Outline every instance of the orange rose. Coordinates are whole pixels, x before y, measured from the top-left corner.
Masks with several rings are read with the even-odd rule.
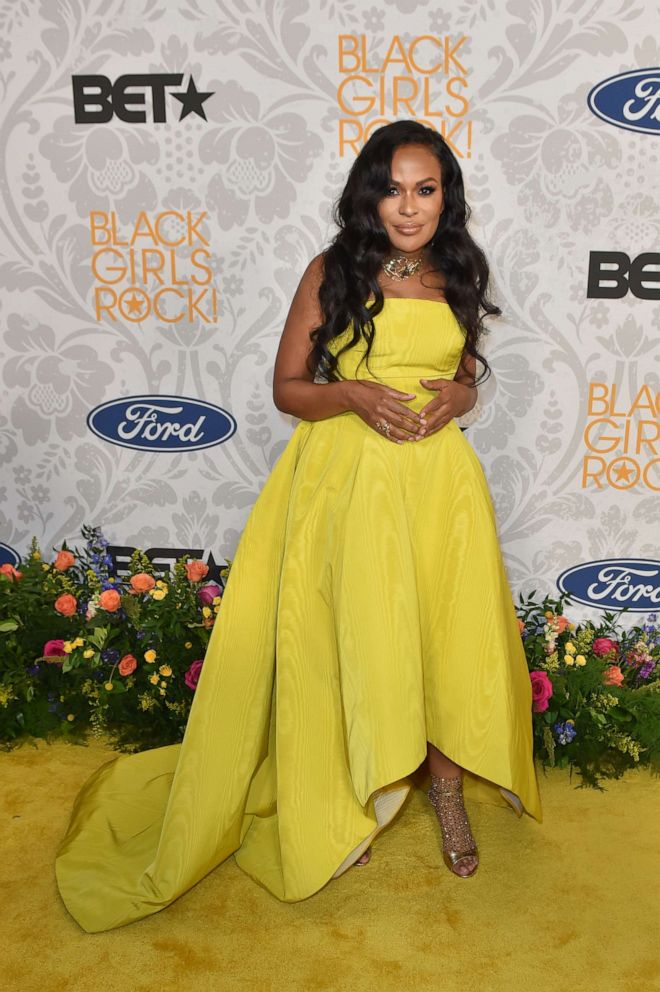
[[[14,566],[9,563],[4,564],[0,565],[0,574],[4,575],[11,581],[19,581],[22,577],[22,572],[18,571]]]
[[[521,634],[524,632],[525,628],[525,623],[519,618],[517,619],[519,630]]]
[[[121,605],[121,598],[118,592],[114,589],[106,589],[100,594],[98,602],[100,607],[108,612],[115,612]]]
[[[54,564],[54,568],[60,571],[63,571],[71,567],[75,563],[75,558],[73,554],[66,550],[60,550],[57,555]]]
[[[147,592],[155,586],[155,581],[153,577],[147,573],[137,573],[131,577],[130,582],[131,587],[135,592],[142,593]]]
[[[555,625],[559,633],[564,632],[569,626],[569,620],[565,616],[561,615],[555,615]]]
[[[57,612],[64,616],[69,617],[76,613],[77,605],[77,599],[72,595],[67,593],[61,595],[55,600],[54,607]]]
[[[209,570],[208,565],[199,560],[196,559],[185,564],[185,566],[187,577],[191,582],[197,582],[205,578]]]
[[[137,660],[132,654],[128,654],[122,657],[118,665],[118,671],[120,675],[127,676],[133,673],[137,667]]]
[[[610,665],[604,672],[604,679],[603,681],[605,685],[611,685],[620,686],[624,680],[624,676],[619,666],[615,665]]]

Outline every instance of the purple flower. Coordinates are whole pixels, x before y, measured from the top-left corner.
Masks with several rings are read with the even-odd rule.
[[[199,601],[202,606],[208,606],[212,605],[213,599],[220,596],[222,591],[218,584],[210,583],[198,589],[197,596]]]
[[[112,647],[104,649],[101,653],[101,658],[105,664],[112,666],[117,663],[120,657],[120,653],[118,649]]]
[[[564,745],[569,744],[576,737],[576,732],[572,721],[563,722],[557,721],[553,726],[559,744]]]

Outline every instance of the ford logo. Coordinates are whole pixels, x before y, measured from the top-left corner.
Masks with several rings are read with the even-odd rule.
[[[208,402],[184,397],[163,395],[128,396],[110,401],[96,407],[88,414],[87,423],[91,431],[103,440],[125,447],[140,450],[171,452],[207,448],[225,441],[236,432],[236,419],[226,411]]]
[[[19,565],[21,560],[19,554],[12,548],[10,546],[0,542],[0,565],[9,563],[15,567]]]
[[[660,561],[628,558],[616,559],[612,558],[578,565],[563,571],[557,580],[557,587],[576,601],[592,607],[619,610],[627,607],[630,612],[644,612],[656,610],[660,604]]]
[[[613,76],[599,83],[590,90],[587,99],[588,105],[592,112],[606,122],[625,129],[651,134],[660,133],[660,68],[647,68],[632,71]]]

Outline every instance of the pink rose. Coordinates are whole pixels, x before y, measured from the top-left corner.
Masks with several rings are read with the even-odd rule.
[[[610,665],[604,672],[604,676],[603,683],[606,685],[611,685],[620,686],[624,680],[624,676],[619,666],[615,665]]]
[[[63,663],[58,659],[67,655],[64,649],[64,641],[61,639],[52,639],[45,643],[42,654],[47,663],[60,664]]]
[[[186,672],[184,678],[185,684],[194,691],[196,689],[200,676],[201,671],[203,664],[203,660],[195,660],[190,664],[189,668]]]
[[[533,708],[534,712],[543,712],[548,709],[548,700],[553,694],[553,689],[551,681],[545,671],[531,671],[530,676],[532,687],[532,692]]]
[[[619,646],[618,642],[609,638],[602,637],[594,640],[592,647],[593,653],[599,657],[603,657],[607,655],[611,652],[617,653]]]
[[[196,594],[201,605],[206,606],[212,605],[214,598],[221,596],[222,589],[216,584],[210,583],[200,588]]]

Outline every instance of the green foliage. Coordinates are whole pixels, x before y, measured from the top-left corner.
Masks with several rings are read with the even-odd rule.
[[[26,739],[64,737],[83,742],[91,734],[109,739],[121,750],[134,750],[176,742],[182,738],[194,692],[194,682],[189,673],[192,662],[203,660],[214,623],[219,612],[221,595],[208,605],[200,603],[200,590],[213,584],[188,580],[185,559],[177,562],[172,572],[157,573],[147,556],[139,550],[132,555],[126,577],[111,576],[107,544],[98,528],[84,526],[82,533],[87,542],[82,549],[56,549],[52,562],[44,561],[35,538],[16,576],[0,573],[0,746],[7,749]],[[69,616],[70,600],[64,613],[55,606],[62,594],[75,597],[74,612]],[[70,551],[74,560],[58,559],[58,551]],[[119,606],[116,597],[103,597],[111,589],[120,594]]]
[[[119,750],[134,751],[181,741],[194,694],[194,675],[203,660],[232,563],[221,570],[220,596],[213,599],[211,584],[189,579],[186,560],[176,562],[171,572],[159,573],[141,550],[132,554],[126,578],[111,575],[107,544],[97,527],[83,527],[84,548],[72,550],[73,562],[56,568],[59,548],[52,563],[44,562],[36,538],[16,577],[0,573],[0,745],[6,749],[30,738],[66,737],[83,742],[89,734],[108,737]],[[537,602],[535,590],[527,597],[520,596],[517,611],[526,660],[533,684],[540,680],[543,698],[535,698],[532,719],[535,755],[543,766],[566,766],[580,774],[582,786],[601,788],[601,780],[618,777],[630,768],[645,765],[657,774],[660,769],[660,643],[653,613],[642,626],[621,627],[619,614],[604,612],[597,625],[589,621],[576,625],[565,614],[567,594]],[[61,595],[74,596],[76,609],[70,617],[54,607]],[[47,642],[60,641],[59,653],[43,655]],[[111,602],[103,595],[111,589],[119,593],[120,603]]]
[[[619,777],[630,767],[648,766],[655,775],[660,771],[660,639],[655,614],[648,614],[646,625],[623,628],[619,618],[630,611],[626,607],[618,613],[604,611],[598,624],[589,621],[576,625],[566,616],[565,603],[571,599],[565,594],[536,603],[534,591],[528,598],[519,597],[518,613],[527,663],[533,681],[540,678],[545,688],[545,698],[535,700],[533,718],[535,754],[543,766],[571,767],[580,773],[582,786],[601,788],[600,780]]]

